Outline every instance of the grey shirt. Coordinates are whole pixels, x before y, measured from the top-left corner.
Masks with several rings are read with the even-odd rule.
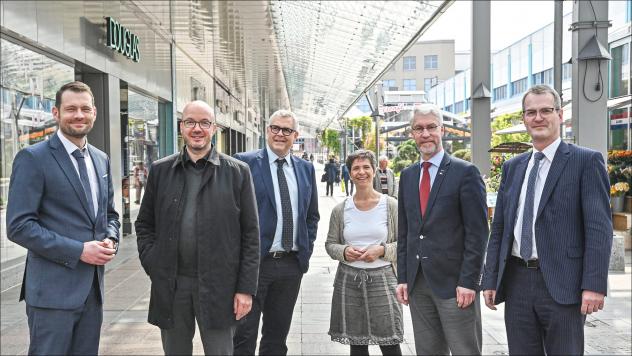
[[[186,152],[183,163],[184,167],[185,182],[183,196],[184,197],[182,214],[180,222],[180,231],[178,243],[178,274],[191,277],[197,277],[197,240],[196,231],[197,221],[196,208],[203,174],[208,164],[208,156],[200,159],[196,162],[192,161]]]

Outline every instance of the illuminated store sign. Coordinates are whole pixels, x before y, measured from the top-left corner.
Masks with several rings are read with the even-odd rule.
[[[128,29],[123,26],[112,17],[106,17],[107,25],[107,41],[106,45],[113,50],[117,51],[135,62],[139,62],[140,58],[139,43],[140,39]]]

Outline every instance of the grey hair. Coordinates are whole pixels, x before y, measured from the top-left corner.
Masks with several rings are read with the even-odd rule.
[[[388,160],[388,157],[386,155],[382,155],[378,158],[378,162],[380,162],[384,160]]]
[[[415,107],[412,117],[410,121],[410,127],[414,124],[416,117],[420,115],[427,115],[429,114],[435,117],[438,122],[438,126],[443,126],[443,117],[441,113],[441,109],[437,105],[429,103],[425,103]]]
[[[280,118],[283,117],[289,117],[293,119],[293,128],[294,130],[298,130],[298,120],[293,112],[292,112],[288,110],[281,109],[276,111],[270,116],[269,122],[272,123],[272,121],[278,117]]]
[[[376,171],[376,166],[377,166],[376,162],[375,155],[372,151],[361,149],[363,150],[357,150],[347,156],[345,164],[348,170],[351,171],[352,166],[355,160],[361,159],[365,159],[369,160],[374,172]]]
[[[556,90],[547,85],[540,84],[533,86],[526,91],[522,98],[522,111],[526,110],[525,109],[525,103],[526,97],[530,94],[536,95],[540,95],[551,94],[554,98],[554,105],[555,109],[561,109],[561,98]]]

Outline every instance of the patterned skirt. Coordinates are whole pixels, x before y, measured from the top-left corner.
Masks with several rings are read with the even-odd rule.
[[[338,267],[334,283],[329,334],[332,340],[343,344],[358,345],[395,345],[403,342],[403,323],[402,306],[396,301],[396,291],[397,281],[392,265],[369,269],[356,268],[340,262]]]

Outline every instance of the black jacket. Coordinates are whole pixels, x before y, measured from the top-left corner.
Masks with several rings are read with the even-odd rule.
[[[209,156],[209,162],[204,171],[196,205],[197,215],[197,234],[199,298],[200,311],[197,317],[203,328],[224,328],[235,323],[233,301],[235,293],[256,294],[259,263],[259,229],[255,195],[249,166],[244,163],[220,153],[213,148]],[[184,175],[183,152],[162,159],[153,163],[149,174],[145,193],[135,225],[140,262],[152,281],[148,321],[162,328],[172,328],[174,324],[172,307],[176,288],[178,245],[185,179]]]

